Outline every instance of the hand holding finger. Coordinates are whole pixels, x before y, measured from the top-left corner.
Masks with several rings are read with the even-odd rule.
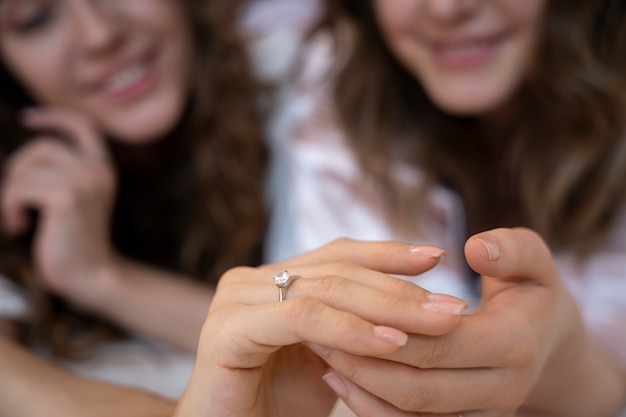
[[[25,110],[22,119],[26,127],[35,130],[46,130],[57,131],[81,152],[90,157],[98,159],[102,161],[108,161],[109,157],[105,146],[97,129],[88,119],[77,112],[68,110],[55,108],[51,109],[34,109]]]
[[[401,328],[406,331],[432,335],[437,335],[449,332],[459,324],[461,314],[467,305],[463,300],[440,294],[431,294],[412,283],[355,265],[342,263],[331,263],[327,264],[300,266],[292,270],[301,278],[294,281],[283,291],[288,301],[300,297],[312,297],[336,309],[348,312],[378,324]],[[220,300],[253,304],[262,304],[274,300],[278,301],[280,292],[271,279],[269,269],[236,268],[224,275],[220,281]]]
[[[576,310],[561,283],[549,250],[536,233],[523,229],[499,229],[480,234],[469,239],[466,248],[468,261],[475,270],[483,274],[484,305],[479,312],[463,317],[461,325],[450,333],[439,337],[410,335],[407,345],[390,355],[379,358],[371,358],[353,355],[333,348],[319,353],[329,365],[374,396],[402,410],[423,411],[442,413],[457,410],[474,410],[471,415],[506,415],[521,405],[531,392],[534,378],[542,373],[561,337],[571,331],[559,321],[565,312]]]

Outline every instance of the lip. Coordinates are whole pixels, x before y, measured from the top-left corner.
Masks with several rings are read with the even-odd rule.
[[[152,88],[155,83],[157,72],[155,54],[145,54],[138,57],[125,59],[113,65],[99,76],[95,78],[94,82],[89,84],[93,87],[89,89],[97,95],[109,101],[120,102],[133,100],[144,94]],[[125,85],[115,87],[116,77],[122,77],[124,76],[133,78],[130,82]],[[134,76],[128,74],[135,70]]]
[[[427,42],[429,50],[436,64],[440,69],[457,71],[464,70],[468,70],[482,66],[491,61],[501,48],[507,38],[506,34],[502,33],[492,34],[493,35],[459,37],[454,39],[436,40]]]

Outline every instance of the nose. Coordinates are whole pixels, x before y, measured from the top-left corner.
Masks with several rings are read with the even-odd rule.
[[[90,55],[98,55],[109,51],[117,46],[122,38],[123,30],[119,21],[115,19],[114,13],[106,6],[107,1],[102,2],[98,1],[76,1],[73,9],[75,25],[75,35],[81,52]]]
[[[423,0],[424,4],[424,12],[431,18],[436,19],[442,22],[447,22],[454,23],[462,20],[472,15],[484,0]]]

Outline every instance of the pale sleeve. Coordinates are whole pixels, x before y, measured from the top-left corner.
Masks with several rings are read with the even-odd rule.
[[[578,263],[572,259],[563,263],[563,277],[576,299],[590,334],[603,346],[620,359],[626,368],[626,251],[614,251],[595,255],[594,258],[584,263]]]
[[[412,219],[402,224],[396,221],[384,196],[365,177],[336,119],[330,93],[335,60],[330,35],[321,34],[314,38],[303,52],[304,60],[297,75],[280,94],[278,108],[270,127],[271,166],[267,193],[271,216],[266,242],[266,262],[276,262],[319,247],[335,239],[342,237],[371,241],[399,240],[419,244],[425,243],[444,246],[449,252],[440,266],[431,272],[410,279],[432,291],[449,293],[468,299],[466,272],[461,252],[454,253],[462,244],[462,213],[458,199],[453,194],[441,189],[433,190],[428,197],[426,214]],[[424,179],[417,168],[398,163],[391,174],[398,188],[413,192]]]
[[[589,332],[599,343],[620,359],[626,368],[626,211],[621,217],[610,238],[608,244],[600,248],[588,258],[582,261],[573,256],[557,258],[564,279],[577,301]]]
[[[253,69],[260,80],[272,83],[278,83],[285,78],[292,66],[298,50],[310,28],[318,18],[321,12],[321,0],[250,0],[245,3],[240,16],[239,25],[246,39]]]
[[[29,300],[24,290],[20,288],[4,276],[0,275],[0,317],[5,318],[23,320],[27,318],[29,311]]]

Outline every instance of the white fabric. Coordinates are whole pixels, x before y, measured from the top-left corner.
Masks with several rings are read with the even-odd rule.
[[[93,353],[88,359],[74,362],[62,361],[58,363],[84,375],[107,381],[144,389],[176,400],[182,394],[190,377],[195,361],[195,355],[185,353],[145,339],[135,338],[121,342],[111,343],[102,346]],[[29,316],[29,300],[22,289],[12,283],[4,277],[0,276],[0,318],[27,321]],[[41,356],[49,356],[42,352]]]
[[[84,376],[132,387],[140,388],[160,395],[175,400],[181,397],[191,376],[195,362],[195,355],[183,352],[149,340],[138,338],[134,338],[130,340],[102,345],[88,361],[65,361],[61,364]]]
[[[250,45],[250,55],[257,74],[263,81],[279,82],[289,71],[292,66],[294,57],[307,31],[321,13],[321,0],[254,0],[249,2],[241,14],[240,23]]]
[[[269,184],[269,193],[272,204],[272,215],[267,242],[267,262],[279,261],[301,252],[319,247],[341,236],[367,240],[403,240],[415,243],[427,242],[441,245],[449,252],[436,269],[412,281],[432,291],[450,293],[474,302],[468,284],[461,278],[467,276],[462,255],[463,236],[462,207],[460,200],[446,190],[434,190],[427,203],[429,215],[398,228],[385,219],[380,200],[360,175],[354,158],[347,148],[344,137],[333,118],[326,76],[333,61],[329,39],[321,34],[305,52],[306,60],[298,77],[282,92],[281,101],[272,125],[271,144],[274,159]],[[563,278],[576,299],[590,331],[599,343],[618,357],[626,365],[626,214],[605,248],[598,249],[589,259],[581,261],[573,256],[563,255],[556,259]],[[419,184],[420,173],[407,167],[397,167],[396,178],[402,184]]]
[[[141,388],[169,398],[176,399],[182,394],[190,377],[195,361],[195,355],[182,352],[148,340],[139,338],[133,338],[129,340],[102,345],[88,359],[79,361],[60,361],[59,364],[67,367],[83,375],[132,387]],[[0,276],[0,318],[28,321],[30,309],[29,299],[23,290],[4,277]],[[45,357],[50,357],[45,352],[38,352]]]
[[[20,288],[4,276],[0,275],[0,317],[23,320],[27,317],[29,303],[28,298],[24,290]]]

